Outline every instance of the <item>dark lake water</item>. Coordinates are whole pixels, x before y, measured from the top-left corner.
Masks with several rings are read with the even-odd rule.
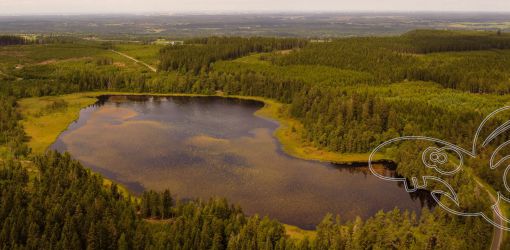
[[[216,196],[225,197],[231,202],[241,205],[247,214],[268,215],[283,222],[309,229],[318,224],[326,213],[340,214],[342,219],[353,219],[357,216],[364,217],[372,216],[379,210],[390,210],[396,207],[419,212],[429,201],[427,194],[409,194],[396,183],[383,181],[371,175],[368,167],[360,166],[354,167],[296,159],[283,153],[278,142],[271,134],[279,126],[276,122],[255,116],[254,112],[262,107],[260,102],[214,97],[177,97],[114,96],[102,98],[100,102],[81,111],[79,120],[70,125],[52,146],[55,150],[69,152],[86,166],[126,186],[135,194],[147,189],[161,190],[168,189],[179,199],[209,198]],[[387,175],[395,175],[394,171],[381,165],[379,169]]]

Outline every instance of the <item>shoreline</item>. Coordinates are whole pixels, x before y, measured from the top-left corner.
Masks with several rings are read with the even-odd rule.
[[[287,105],[268,98],[248,96],[230,95],[226,95],[222,97],[259,101],[264,103],[264,107],[256,111],[254,115],[267,119],[275,120],[279,125],[273,134],[281,145],[283,151],[290,156],[304,160],[308,160],[335,164],[356,166],[368,164],[368,161],[370,153],[340,153],[318,148],[302,141],[303,126],[300,121],[290,117],[286,114]],[[377,154],[375,163],[386,163],[390,160],[386,158],[381,154]]]
[[[303,128],[301,123],[285,114],[286,105],[268,98],[250,96],[228,95],[218,94],[214,95],[192,94],[170,93],[165,94],[161,93],[143,93],[98,91],[100,92],[82,92],[57,96],[52,96],[24,98],[19,101],[20,105],[19,109],[23,116],[23,125],[27,134],[31,139],[28,143],[35,153],[44,153],[58,137],[63,132],[69,127],[69,125],[78,119],[80,110],[96,103],[100,96],[115,95],[150,96],[164,96],[173,97],[177,96],[200,97],[217,97],[259,101],[265,106],[256,111],[255,115],[265,119],[269,119],[277,122],[279,126],[273,134],[280,144],[283,151],[290,156],[301,159],[344,165],[358,166],[367,164],[370,153],[339,153],[320,149],[301,140]],[[56,100],[73,101],[66,109],[65,112],[58,112],[34,117],[34,107],[33,102],[50,102]],[[380,154],[376,156],[376,163],[386,163],[390,162],[385,156]]]
[[[158,93],[107,92],[80,92],[76,93],[56,96],[33,97],[20,99],[18,109],[23,116],[22,123],[27,134],[31,138],[27,144],[33,149],[32,153],[44,153],[69,126],[78,119],[81,110],[97,103],[101,96],[120,96],[124,95],[139,96],[161,96],[176,97],[180,96],[197,97],[216,97],[258,101],[265,105],[253,114],[259,117],[275,121],[280,125],[273,133],[284,152],[293,157],[304,160],[326,162],[334,164],[347,165],[354,167],[367,166],[369,153],[363,154],[344,154],[326,151],[308,145],[304,145],[301,139],[301,132],[303,128],[300,122],[285,115],[281,110],[285,108],[285,105],[269,98],[246,96],[216,94],[216,95],[187,94],[173,93],[166,94]],[[315,230],[305,230],[296,226],[282,223],[285,227],[288,235],[294,238],[315,237]],[[58,100],[63,100],[69,103],[64,111],[56,111],[52,113],[41,113],[46,105]],[[127,188],[118,182],[117,185],[122,193],[136,199]],[[105,188],[115,182],[103,176]],[[389,162],[380,155],[375,163],[386,163]]]

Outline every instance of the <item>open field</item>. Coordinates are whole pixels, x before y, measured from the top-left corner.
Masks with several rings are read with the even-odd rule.
[[[55,44],[20,46],[10,46],[0,47],[0,80],[17,80],[20,84],[35,80],[50,80],[61,74],[72,71],[91,69],[93,67],[107,71],[143,72],[147,70],[144,65],[140,65],[120,55],[101,47],[99,43],[85,42],[74,44]],[[128,53],[133,53],[136,57],[138,51],[131,47]]]
[[[386,12],[374,13],[352,12],[310,13],[303,12],[299,13],[249,13],[239,14],[147,15],[114,15],[42,16],[38,17],[22,16],[10,16],[0,17],[0,24],[3,32],[31,34],[35,33],[54,34],[71,34],[84,37],[91,37],[108,40],[114,40],[125,39],[138,41],[142,38],[150,38],[157,39],[163,37],[180,38],[178,37],[217,36],[270,36],[293,37],[326,37],[388,35],[400,34],[413,29],[473,29],[480,30],[509,29],[508,18],[508,13],[481,13],[443,12],[439,13],[429,12]],[[63,22],[67,22],[66,26],[58,25]]]
[[[115,44],[115,50],[129,55],[152,66],[157,68],[159,62],[158,58],[159,50],[165,46],[159,45],[147,45],[128,43],[122,43],[120,44]]]

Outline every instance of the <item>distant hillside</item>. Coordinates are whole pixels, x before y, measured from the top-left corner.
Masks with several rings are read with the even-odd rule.
[[[506,13],[286,13],[279,14],[255,14],[181,15],[125,15],[37,16],[0,16],[0,33],[57,34],[70,34],[84,36],[98,36],[104,39],[137,39],[165,37],[178,37],[237,36],[318,37],[332,37],[396,35],[417,29],[488,30],[494,31],[499,29],[503,31],[510,31],[510,14]]]

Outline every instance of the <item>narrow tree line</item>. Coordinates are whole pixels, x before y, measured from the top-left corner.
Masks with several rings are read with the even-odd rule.
[[[29,40],[25,38],[20,36],[6,35],[0,35],[0,46],[15,45],[20,45],[29,44],[30,42]]]

